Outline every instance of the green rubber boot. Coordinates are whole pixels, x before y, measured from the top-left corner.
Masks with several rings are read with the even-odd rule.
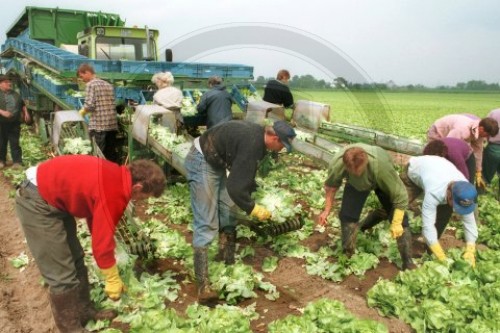
[[[413,262],[412,255],[412,237],[410,229],[405,227],[403,233],[397,240],[398,249],[400,253],[403,262],[402,266],[402,270],[411,270],[416,268],[416,266]]]
[[[198,302],[203,305],[209,306],[211,307],[216,305],[218,301],[218,294],[211,290],[209,286],[208,269],[208,247],[194,247],[194,268],[197,287],[198,297]]]
[[[347,222],[341,223],[342,243],[342,247],[344,252],[349,259],[355,252],[356,240],[358,228],[358,223],[354,222]]]

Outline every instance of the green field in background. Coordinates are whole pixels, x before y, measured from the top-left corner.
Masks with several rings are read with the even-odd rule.
[[[294,100],[309,100],[329,104],[331,108],[331,121],[363,126],[380,130],[398,135],[423,139],[428,128],[435,120],[447,114],[462,113],[472,113],[484,118],[492,109],[500,108],[500,94],[486,93],[451,93],[429,92],[385,92],[381,93],[329,91],[321,90],[316,91],[310,90],[293,90]]]

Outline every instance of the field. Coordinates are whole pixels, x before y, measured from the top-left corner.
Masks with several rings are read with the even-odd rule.
[[[500,332],[497,318],[500,307],[499,260],[500,239],[499,206],[493,192],[498,182],[480,199],[479,262],[474,270],[460,258],[464,243],[461,223],[453,222],[440,240],[450,259],[446,264],[439,264],[426,254],[421,234],[421,219],[416,216],[411,219],[414,254],[420,269],[406,273],[398,273],[399,257],[396,242],[388,236],[388,223],[379,224],[373,231],[358,235],[357,252],[350,260],[341,254],[339,221],[335,213],[331,214],[326,230],[316,230],[313,223],[323,207],[323,182],[326,171],[301,155],[289,155],[273,166],[267,178],[260,178],[256,200],[279,213],[278,218],[285,220],[299,213],[306,222],[303,230],[276,237],[263,237],[242,226],[238,230],[237,264],[229,267],[212,260],[210,268],[211,281],[221,298],[221,306],[214,309],[197,306],[193,278],[189,194],[185,182],[170,185],[162,198],[136,205],[136,215],[157,249],[154,257],[143,261],[120,250],[120,273],[130,289],[120,302],[105,301],[102,279],[98,277],[90,254],[85,257],[94,283],[92,295],[97,305],[117,308],[121,316],[105,330],[106,322],[92,326],[96,331],[109,333],[126,332],[271,332],[398,332]],[[399,135],[423,138],[428,127],[434,120],[448,113],[472,113],[482,116],[500,105],[500,97],[495,94],[393,93],[374,94],[313,91],[294,91],[295,98],[331,104],[331,121],[361,125]],[[8,168],[0,173],[0,229],[0,333],[55,332],[47,293],[27,247],[14,208],[14,186],[22,176]],[[34,164],[48,157],[25,129],[22,142],[28,164]],[[83,226],[81,236],[85,248],[89,251],[88,235]],[[377,207],[377,200],[371,197],[366,205],[370,208]],[[215,243],[209,256],[215,257]]]
[[[418,138],[424,138],[428,127],[438,118],[450,113],[472,113],[481,117],[485,116],[493,109],[500,107],[500,94],[482,93],[460,93],[417,92],[413,93],[393,92],[374,93],[368,92],[357,92],[353,93],[336,91],[293,91],[295,100],[301,99],[315,101],[331,105],[331,121],[358,125],[384,131],[393,134]]]

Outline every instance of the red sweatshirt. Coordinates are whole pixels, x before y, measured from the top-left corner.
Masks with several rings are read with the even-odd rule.
[[[117,263],[114,256],[115,242],[114,237],[115,229],[131,197],[131,190],[132,184],[130,172],[127,168],[97,157],[84,155],[66,155],[49,160],[39,165],[37,172],[37,184],[40,195],[48,204],[79,218],[86,218],[92,238],[92,251],[98,266],[102,268],[108,268]]]

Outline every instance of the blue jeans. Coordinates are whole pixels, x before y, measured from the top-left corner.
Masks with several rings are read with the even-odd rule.
[[[220,231],[234,229],[236,225],[236,221],[230,214],[230,209],[234,204],[230,199],[226,187],[227,176],[225,169],[216,169],[210,166],[206,161],[203,155],[193,146],[187,156],[185,161],[185,165],[187,172],[187,178],[190,190],[191,202],[194,217],[193,228],[193,247],[204,247],[208,246]]]

